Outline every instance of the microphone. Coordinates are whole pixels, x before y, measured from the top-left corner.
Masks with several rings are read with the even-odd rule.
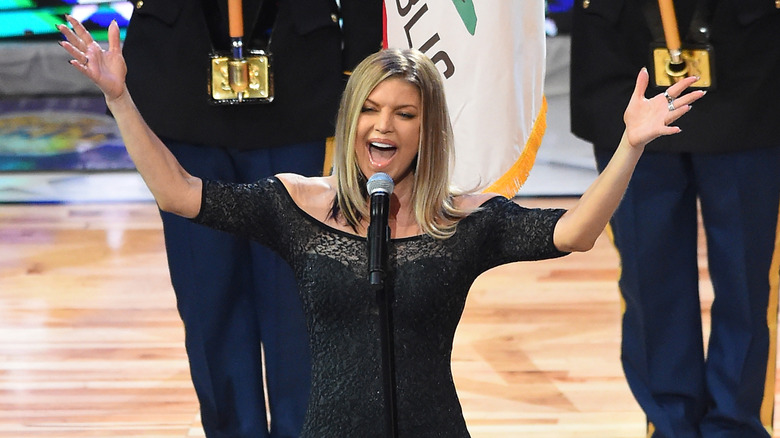
[[[369,258],[368,269],[370,285],[382,285],[385,274],[387,255],[387,244],[389,240],[390,232],[388,224],[389,202],[394,186],[393,180],[387,174],[379,172],[370,177],[367,183],[367,190],[370,197],[370,221],[368,229],[368,254]]]
[[[386,174],[381,172],[373,175],[367,182],[367,190],[370,197],[370,221],[368,229],[368,271],[370,285],[375,290],[379,313],[379,323],[381,336],[382,364],[383,380],[384,384],[385,416],[388,437],[397,438],[396,384],[395,373],[392,307],[392,297],[390,292],[385,289],[384,281],[387,258],[387,245],[390,235],[388,223],[389,202],[394,186],[393,180]]]

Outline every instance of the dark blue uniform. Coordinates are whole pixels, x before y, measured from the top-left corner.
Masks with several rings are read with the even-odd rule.
[[[122,49],[128,64],[127,85],[142,115],[190,174],[203,178],[246,183],[284,171],[314,176],[322,173],[326,137],[332,136],[339,100],[345,81],[344,73],[369,54],[381,48],[382,0],[340,0],[320,0],[244,1],[245,49],[271,49],[276,95],[271,104],[220,106],[209,105],[207,86],[211,51],[230,51],[226,4],[224,0],[147,0],[137,2]],[[186,345],[193,382],[200,402],[202,421],[207,437],[297,437],[300,432],[310,390],[310,359],[305,325],[293,275],[287,264],[264,247],[163,212],[162,216],[171,278],[186,333]],[[264,391],[264,371],[267,377],[267,395]],[[270,418],[266,418],[266,404],[270,409]],[[265,353],[265,370],[260,358]]]
[[[655,438],[770,437],[772,429],[775,383],[778,278],[780,274],[778,223],[780,199],[780,43],[780,4],[774,0],[679,0],[674,2],[681,37],[686,43],[698,3],[714,52],[715,87],[676,123],[683,132],[652,141],[637,166],[625,196],[610,224],[621,263],[619,286],[624,301],[622,359],[628,385],[647,416],[649,436]],[[651,19],[658,14],[656,0],[580,0],[575,3],[572,36],[571,102],[572,132],[593,143],[599,170],[605,167],[623,132],[622,111],[629,100],[639,68],[650,65],[650,43],[658,38]],[[708,265],[714,291],[709,339],[703,339],[699,288],[700,272],[707,272],[699,265],[697,220],[699,210],[705,232]],[[663,90],[650,88],[648,98]]]

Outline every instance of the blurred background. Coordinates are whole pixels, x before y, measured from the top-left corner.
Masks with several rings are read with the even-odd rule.
[[[68,64],[69,55],[57,45],[60,35],[55,26],[63,22],[63,14],[70,14],[85,24],[100,42],[106,39],[105,27],[116,19],[123,33],[132,15],[133,3],[125,1],[95,0],[0,0],[0,147],[0,203],[62,203],[118,201],[151,201],[151,197],[126,154],[113,120],[105,112],[105,105],[99,91]],[[573,0],[547,1],[547,54],[545,92],[548,100],[547,129],[534,168],[518,196],[567,196],[580,194],[596,175],[590,146],[570,135],[568,100],[570,11]]]

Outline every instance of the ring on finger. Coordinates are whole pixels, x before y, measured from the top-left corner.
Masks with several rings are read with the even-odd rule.
[[[664,91],[663,94],[664,96],[670,104],[673,102],[674,98],[671,97],[668,93],[668,91]]]
[[[673,99],[668,102],[668,107],[669,111],[674,111],[676,109],[673,102]]]

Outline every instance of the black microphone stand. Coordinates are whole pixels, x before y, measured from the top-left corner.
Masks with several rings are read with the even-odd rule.
[[[387,246],[390,236],[390,230],[387,222],[389,206],[389,194],[381,192],[371,196],[371,218],[381,218],[377,221],[372,220],[368,229],[369,279],[371,287],[375,291],[379,311],[383,377],[384,387],[386,429],[388,438],[398,438],[397,423],[395,367],[392,310],[392,295],[385,286],[385,275],[387,260]]]

